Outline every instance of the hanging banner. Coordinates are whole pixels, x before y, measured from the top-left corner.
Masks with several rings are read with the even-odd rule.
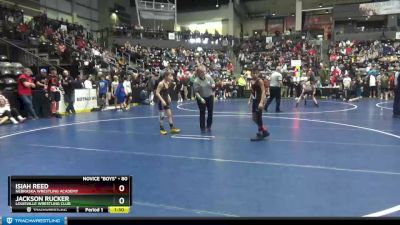
[[[272,43],[272,37],[266,37],[266,43]]]
[[[395,0],[395,1],[378,2],[361,4],[359,5],[359,9],[360,13],[364,16],[381,15],[396,14],[400,13],[400,1]]]
[[[295,29],[295,17],[293,16],[287,16],[289,17],[285,17],[285,31],[289,31],[290,30],[294,31]]]
[[[277,32],[282,34],[284,30],[284,20],[282,19],[268,19],[267,22],[267,32],[270,34],[275,34]]]
[[[330,25],[331,27],[333,23],[333,19],[331,15],[310,15],[305,17],[304,25],[304,29],[311,30],[315,29],[322,30],[324,29],[324,26]]]

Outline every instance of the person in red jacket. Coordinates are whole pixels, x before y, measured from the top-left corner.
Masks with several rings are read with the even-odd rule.
[[[230,74],[233,75],[234,66],[233,65],[230,61],[227,66],[227,69]]]
[[[32,88],[35,88],[36,86],[33,81],[31,77],[32,73],[31,69],[27,68],[24,68],[24,73],[19,76],[17,82],[18,94],[23,104],[24,108],[24,109],[28,114],[29,117],[33,119],[38,119],[38,117],[36,113],[33,108],[32,99]]]

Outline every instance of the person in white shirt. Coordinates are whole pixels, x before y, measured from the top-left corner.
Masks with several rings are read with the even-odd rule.
[[[279,65],[271,75],[270,78],[270,97],[267,102],[265,106],[265,111],[268,111],[268,108],[271,103],[274,100],[272,99],[276,99],[276,112],[278,113],[283,111],[280,110],[281,92],[281,87],[283,86],[283,82],[282,81],[283,77],[281,73],[282,69]]]
[[[344,101],[348,101],[350,98],[350,93],[351,83],[351,79],[348,74],[346,74],[344,79],[343,79],[344,95]]]
[[[116,111],[117,109],[117,98],[115,94],[116,94],[116,90],[118,86],[119,82],[118,81],[118,76],[114,76],[113,78],[113,82],[111,84],[111,96],[114,100],[114,104]]]
[[[129,110],[132,99],[132,89],[131,80],[131,76],[126,76],[128,77],[125,77],[123,84],[126,95],[126,102],[127,110]]]
[[[87,89],[92,89],[93,87],[91,80],[91,75],[87,76],[89,77],[84,81],[84,88]]]
[[[370,98],[372,98],[376,97],[376,78],[375,76],[371,74],[370,76],[369,74],[369,82],[370,94]]]

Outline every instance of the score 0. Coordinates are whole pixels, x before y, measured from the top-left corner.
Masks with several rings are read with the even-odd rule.
[[[114,190],[115,198],[114,202],[116,206],[128,206],[131,204],[130,201],[131,188],[130,186],[129,177],[121,177],[117,180],[120,180],[114,186]]]
[[[119,197],[116,198],[117,201],[117,205],[129,205],[129,186],[126,184],[120,184],[116,186],[115,194]],[[126,195],[121,195],[121,194],[125,194]]]
[[[119,182],[115,183],[114,186],[114,193],[117,194],[129,194],[130,192],[130,183],[128,179],[130,178],[126,177],[121,177],[120,179],[119,177]]]

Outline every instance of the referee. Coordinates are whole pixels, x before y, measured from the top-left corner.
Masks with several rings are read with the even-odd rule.
[[[196,77],[193,83],[193,88],[200,112],[200,128],[202,133],[206,132],[206,127],[208,132],[211,132],[212,120],[213,115],[214,93],[213,89],[215,88],[215,83],[211,76],[206,75],[206,68],[200,65],[196,71],[197,79]],[[207,127],[205,123],[205,114],[207,108],[208,113],[207,122]]]
[[[400,72],[398,67],[397,66],[397,71],[395,75],[395,91],[393,107],[393,117],[396,118],[400,118]]]
[[[282,68],[279,66],[278,66],[275,71],[271,74],[270,79],[270,96],[265,106],[265,111],[268,111],[268,108],[275,97],[276,101],[276,112],[278,113],[283,112],[280,110],[281,92],[281,87],[283,86],[282,79],[283,77],[281,73]]]

